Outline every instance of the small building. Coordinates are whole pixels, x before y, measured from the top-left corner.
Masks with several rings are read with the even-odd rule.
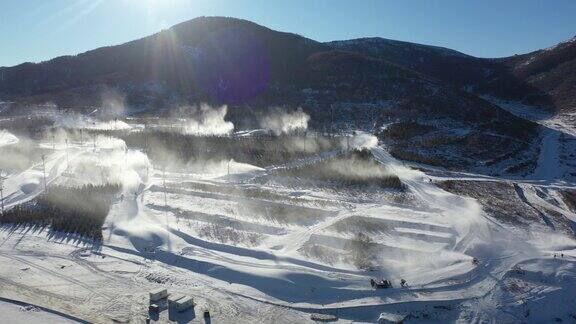
[[[155,302],[165,298],[169,296],[168,295],[167,289],[163,288],[159,288],[149,292],[149,296],[150,302]]]
[[[188,296],[184,296],[174,302],[173,303],[173,304],[176,310],[180,312],[184,311],[194,306],[194,301],[192,297]]]
[[[168,298],[168,306],[170,307],[174,307],[176,302],[180,299],[182,299],[184,296],[180,294],[171,294]]]
[[[155,304],[151,304],[149,307],[149,312],[153,313],[157,313],[161,310],[160,309],[159,305]]]

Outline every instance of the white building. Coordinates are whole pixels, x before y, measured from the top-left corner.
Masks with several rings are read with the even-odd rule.
[[[184,311],[194,306],[194,301],[192,297],[188,296],[183,296],[183,297],[175,301],[174,300],[172,305],[173,305],[176,310],[180,312]]]
[[[163,288],[159,288],[149,292],[150,303],[151,302],[155,302],[164,298],[168,297],[168,294],[167,289]]]
[[[169,307],[173,307],[178,300],[183,298],[185,296],[178,294],[172,294],[168,297],[168,301]]]

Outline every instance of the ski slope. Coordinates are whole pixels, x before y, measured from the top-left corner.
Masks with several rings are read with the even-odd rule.
[[[53,312],[49,309],[45,309],[35,306],[6,299],[0,299],[0,311],[4,319],[10,319],[10,322],[15,323],[44,323],[48,324],[71,323],[77,323],[82,321],[80,319],[70,318],[66,315]]]
[[[130,150],[120,141],[99,139],[97,150],[90,144],[71,143],[68,147],[55,147],[46,159],[47,184],[83,183],[94,180],[78,166],[95,160],[112,170],[123,186],[106,220],[102,244],[94,244],[73,235],[26,227],[3,227],[0,231],[0,297],[17,299],[93,322],[143,320],[147,315],[147,292],[153,288],[167,287],[169,291],[193,296],[198,304],[194,313],[162,313],[152,322],[177,321],[198,321],[200,309],[209,308],[215,321],[244,323],[263,322],[308,322],[310,313],[331,313],[344,322],[359,321],[375,322],[382,312],[416,316],[442,322],[491,320],[514,321],[522,317],[530,306],[517,306],[524,301],[530,304],[542,299],[546,305],[569,301],[575,275],[576,245],[574,240],[559,233],[522,231],[488,217],[475,199],[449,193],[436,186],[424,172],[409,168],[389,155],[385,147],[371,147],[374,157],[400,178],[407,187],[405,194],[371,188],[350,192],[311,187],[306,182],[286,185],[274,170],[305,165],[335,155],[331,152],[303,161],[287,161],[285,165],[265,169],[234,163],[229,174],[227,162],[204,173],[197,171],[165,172],[153,167],[142,152]],[[43,191],[43,166],[37,164],[27,170],[9,176],[4,183],[7,208],[31,200]],[[355,232],[349,229],[363,229],[370,232],[378,252],[374,269],[358,269],[346,258]],[[568,309],[538,307],[539,314],[529,320],[548,319],[553,311],[568,319]],[[394,289],[374,290],[369,283],[370,278],[387,278],[393,282]],[[523,189],[529,202],[538,206],[548,204],[526,185]],[[568,218],[575,216],[563,206],[553,206]],[[514,267],[522,267],[526,275],[518,275]],[[512,283],[519,287],[518,294],[511,292]],[[399,287],[401,278],[408,282],[408,287]]]
[[[5,130],[0,130],[0,147],[11,145],[18,143],[19,141],[18,137],[17,137],[11,133]]]

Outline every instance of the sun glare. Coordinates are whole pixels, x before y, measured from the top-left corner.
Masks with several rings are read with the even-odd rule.
[[[176,9],[182,6],[182,4],[186,2],[185,1],[179,0],[129,0],[129,1],[137,3],[140,5],[144,6],[148,9],[152,9],[152,10],[156,9],[160,10],[172,9]]]

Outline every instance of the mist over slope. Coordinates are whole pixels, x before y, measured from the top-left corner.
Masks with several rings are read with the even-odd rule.
[[[514,179],[448,171],[394,159],[398,148],[413,149],[409,143],[443,141],[433,134],[444,134],[443,144],[454,149],[460,143],[471,146],[489,133],[470,135],[459,125],[416,121],[391,123],[378,134],[384,141],[371,134],[356,130],[340,134],[320,133],[306,128],[311,120],[303,111],[289,112],[278,107],[263,115],[258,129],[222,134],[211,130],[237,126],[225,123],[226,106],[183,107],[186,118],[121,118],[105,122],[91,116],[63,118],[61,114],[5,119],[0,122],[7,145],[0,147],[0,170],[4,169],[4,212],[0,220],[0,272],[2,293],[94,322],[138,322],[148,317],[149,291],[162,286],[174,294],[193,296],[197,308],[182,312],[160,309],[154,322],[191,318],[208,308],[212,317],[222,322],[247,323],[305,322],[319,312],[347,321],[373,322],[387,310],[400,317],[453,322],[498,318],[508,322],[533,311],[527,322],[550,322],[552,318],[571,319],[572,307],[557,307],[554,312],[540,310],[572,297],[574,272],[574,182],[559,174],[558,179],[539,169],[549,165],[545,148],[534,177]],[[371,280],[390,280],[394,286],[382,290],[371,285]],[[457,141],[446,140],[451,129]],[[528,306],[518,306],[522,300],[529,300]]]
[[[466,141],[474,141],[480,145],[492,143],[492,139],[482,134],[494,134],[500,138],[517,138],[516,142],[496,143],[497,150],[486,154],[481,160],[493,160],[511,147],[514,152],[524,151],[517,142],[531,142],[539,135],[534,124],[519,118],[468,91],[471,85],[481,90],[476,78],[486,70],[486,61],[446,49],[386,40],[370,39],[322,43],[293,34],[275,31],[245,20],[219,17],[201,17],[177,25],[151,36],[120,45],[101,48],[74,56],[65,56],[37,64],[29,63],[1,69],[0,99],[11,102],[4,111],[9,114],[44,111],[46,102],[63,110],[89,113],[100,107],[99,114],[106,110],[110,118],[120,115],[170,116],[178,118],[182,107],[193,107],[205,103],[215,106],[227,106],[226,122],[232,122],[238,130],[262,127],[262,118],[274,107],[282,107],[290,115],[299,107],[310,117],[309,129],[334,132],[356,129],[374,132],[391,123],[411,121],[422,118],[442,129],[452,129],[454,124],[464,133],[450,149],[440,148],[440,154],[449,160],[454,156],[463,155]],[[409,147],[422,149],[422,141],[410,141]],[[189,131],[199,132],[199,124],[189,126]],[[522,94],[530,92],[520,87],[518,91]],[[447,161],[453,166],[461,162]],[[504,81],[512,86],[517,83]]]

